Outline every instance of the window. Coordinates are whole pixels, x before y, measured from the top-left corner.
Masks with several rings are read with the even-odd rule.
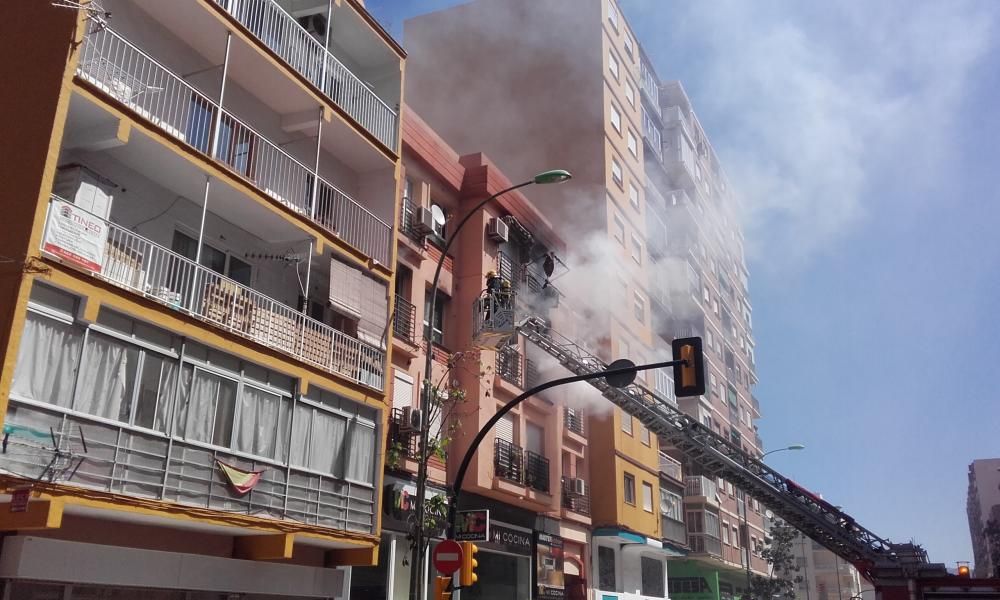
[[[734,548],[741,548],[741,542],[739,534],[739,529],[736,525],[732,525],[732,540]]]
[[[626,52],[630,57],[634,57],[634,43],[630,36],[627,33],[624,37],[624,47]]]
[[[722,526],[722,541],[726,544],[730,544],[729,526],[728,522],[723,521]]]
[[[627,145],[628,149],[633,156],[637,158],[637,140],[635,135],[630,128],[627,133]]]
[[[622,131],[621,116],[620,112],[613,103],[610,108],[610,121],[615,130],[619,133]]]
[[[628,188],[628,195],[630,204],[638,211],[640,207],[638,189],[630,181]]]
[[[623,247],[625,242],[625,225],[623,220],[618,214],[614,214],[613,220],[614,222],[614,237]]]
[[[443,321],[445,312],[449,299],[444,294],[439,291],[435,302],[433,324],[433,340],[435,344],[443,344]],[[430,297],[430,292],[425,292],[425,303],[424,318],[423,322],[425,339],[429,326]]]
[[[675,493],[661,487],[660,494],[660,509],[663,516],[679,521],[683,521],[683,501],[681,496]]]
[[[631,236],[631,256],[633,260],[636,264],[641,265],[642,263],[642,251],[643,253],[642,243],[640,239],[637,235],[633,234]]]
[[[625,96],[627,100],[632,107],[635,107],[635,89],[631,83],[626,82],[624,88],[625,86]]]
[[[616,158],[612,158],[612,164],[611,168],[612,172],[612,179],[619,187],[623,187],[623,175],[622,168],[619,162]]]
[[[653,511],[653,488],[650,482],[642,482],[642,502],[643,510],[652,513]]]
[[[243,285],[251,286],[252,267],[247,263],[232,255],[202,243],[202,250],[199,263],[203,266],[219,274],[227,276]],[[197,249],[197,240],[179,231],[175,231],[172,243],[172,250],[193,261],[198,258]]]
[[[609,71],[613,74],[616,79],[619,79],[619,63],[613,52],[609,49],[608,55],[608,59]]]
[[[629,435],[633,435],[633,418],[631,414],[621,411],[621,427],[622,431]]]
[[[314,386],[310,386],[309,394],[296,404],[292,434],[291,463],[323,473],[330,473],[349,480],[371,485],[374,480],[375,470],[376,433],[375,424],[376,412]]]
[[[443,206],[433,202],[431,202],[431,209],[433,221],[433,234],[437,236],[441,239],[446,239],[446,212]]]
[[[609,0],[608,5],[608,20],[613,26],[616,31],[618,30],[618,12],[614,4]]]
[[[720,523],[718,515],[706,511],[704,513],[705,527],[704,532],[717,539],[720,537]]]
[[[637,291],[634,291],[633,296],[633,311],[635,318],[641,322],[645,322],[645,311],[646,305],[645,300],[641,294]]]
[[[649,429],[644,425],[640,423],[640,438],[642,443],[647,446],[651,446],[651,438]]]
[[[598,586],[601,591],[616,591],[616,556],[615,551],[611,548],[602,546],[598,546]]]
[[[659,559],[647,556],[641,556],[641,592],[642,596],[661,598],[665,597],[665,588],[664,563]]]
[[[634,506],[636,503],[636,499],[635,480],[634,476],[628,473],[624,473],[623,477],[624,493],[624,502]]]

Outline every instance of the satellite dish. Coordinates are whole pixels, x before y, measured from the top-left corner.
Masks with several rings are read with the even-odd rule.
[[[768,510],[766,510],[765,513],[766,518],[769,519],[773,519],[773,515],[772,511]]]
[[[431,208],[432,218],[435,224],[443,227],[446,220],[444,212],[440,206],[434,203]]]

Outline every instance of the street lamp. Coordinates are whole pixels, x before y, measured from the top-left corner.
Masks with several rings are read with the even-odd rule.
[[[418,467],[416,496],[414,544],[412,552],[410,586],[410,598],[416,600],[424,586],[423,571],[423,546],[424,500],[427,476],[427,452],[430,421],[427,417],[427,411],[431,404],[432,397],[433,337],[433,323],[440,276],[449,249],[457,238],[460,231],[474,214],[490,202],[502,195],[526,186],[535,184],[539,185],[561,183],[573,177],[567,170],[556,169],[542,172],[536,175],[530,180],[508,187],[488,197],[468,211],[458,224],[452,230],[444,245],[437,263],[432,283],[428,311],[429,326],[425,331],[426,349],[422,403],[424,414],[419,433]]]
[[[746,595],[750,594],[752,581],[751,566],[750,539],[747,515],[747,498],[746,493],[744,490],[743,500],[742,523],[746,537],[744,541],[744,549],[746,568]],[[770,454],[778,452],[789,451],[797,451],[805,449],[804,444],[793,444],[786,447],[780,448],[763,453],[759,459],[761,461]]]

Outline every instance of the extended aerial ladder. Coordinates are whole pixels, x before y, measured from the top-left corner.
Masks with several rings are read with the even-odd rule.
[[[914,580],[947,577],[945,565],[929,563],[925,549],[913,543],[892,543],[858,524],[849,515],[804,489],[681,411],[670,402],[638,383],[622,388],[611,387],[602,378],[589,381],[604,397],[637,419],[651,431],[667,441],[705,473],[724,478],[740,487],[798,530],[852,564],[879,589],[884,600],[916,597]],[[584,347],[551,330],[543,319],[530,316],[515,327],[517,333],[555,359],[570,372],[579,375],[605,370],[608,365]]]

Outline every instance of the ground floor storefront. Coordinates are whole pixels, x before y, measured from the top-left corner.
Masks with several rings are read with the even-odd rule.
[[[735,569],[722,569],[714,568],[696,560],[680,560],[670,562],[670,571],[668,580],[670,600],[737,600],[743,597],[746,586],[746,572]]]

